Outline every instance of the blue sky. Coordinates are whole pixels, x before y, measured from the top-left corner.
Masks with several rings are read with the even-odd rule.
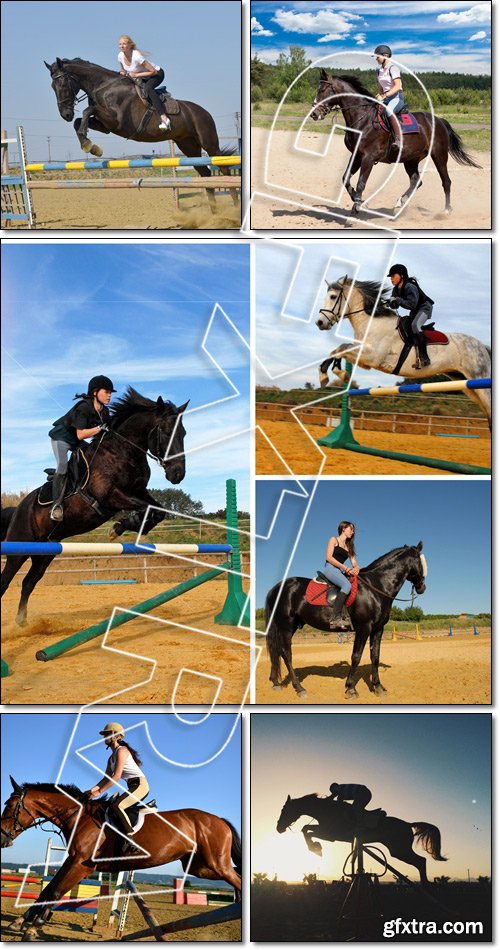
[[[40,781],[73,783],[85,791],[98,781],[105,769],[108,756],[99,733],[109,721],[119,721],[127,731],[125,738],[139,753],[150,786],[151,796],[156,798],[160,810],[171,810],[190,807],[199,808],[227,818],[241,832],[241,742],[239,717],[234,714],[212,714],[203,721],[205,714],[183,713],[184,723],[175,714],[144,713],[129,714],[117,711],[98,714],[83,714],[77,722],[77,714],[53,713],[2,714],[2,803],[7,799],[12,789],[9,774],[19,783]],[[5,860],[22,864],[42,862],[45,856],[47,833],[38,829],[30,829],[18,838],[12,847],[2,853]],[[179,862],[168,866],[168,873],[177,873],[181,870]],[[96,745],[77,754],[77,750],[92,743]],[[150,743],[144,721],[149,732]]]
[[[412,480],[404,479],[321,480],[314,495],[291,566],[287,571],[287,564],[307,507],[307,499],[286,495],[269,540],[258,540],[256,547],[256,605],[262,608],[268,590],[285,576],[314,576],[315,571],[323,567],[328,538],[336,535],[340,520],[352,520],[356,526],[357,561],[363,566],[394,548],[423,541],[429,571],[426,592],[416,601],[426,613],[472,613],[490,610],[490,583],[491,561],[490,538],[490,480]],[[260,537],[268,534],[283,489],[298,487],[280,480],[258,480],[256,488],[256,532]],[[308,491],[312,491],[314,482],[301,481]],[[400,596],[409,596],[410,586],[405,585]]]
[[[414,72],[438,71],[478,74],[489,74],[491,70],[491,3],[445,0],[386,0],[382,2],[355,0],[347,4],[342,2],[324,3],[307,0],[295,2],[271,2],[256,0],[251,4],[252,18],[252,53],[265,63],[275,63],[279,54],[293,45],[304,47],[308,60],[314,61],[324,56],[342,53],[342,67],[375,68],[375,61],[370,55],[377,44],[386,43],[392,48],[394,58]]]
[[[262,242],[256,246],[256,355],[264,366],[256,366],[256,384],[270,383],[269,372],[281,389],[303,388],[306,381],[318,387],[318,366],[335,347],[353,336],[350,324],[344,320],[336,337],[335,331],[319,331],[315,324],[326,293],[325,279],[332,281],[346,274],[360,280],[375,280],[390,288],[390,282],[386,277],[391,263],[405,263],[410,274],[418,278],[423,289],[435,302],[433,316],[437,329],[447,332],[468,333],[489,345],[491,337],[491,241],[423,241],[333,240],[303,242]],[[357,369],[356,379],[360,386],[390,385],[396,378],[388,374]],[[281,315],[282,308],[287,316]]]
[[[52,422],[71,407],[75,393],[85,391],[89,378],[99,372],[110,376],[120,395],[130,383],[141,393],[155,399],[160,395],[180,405],[191,400],[185,416],[187,473],[181,487],[195,499],[203,500],[206,512],[224,506],[225,478],[237,478],[239,506],[248,510],[249,436],[241,433],[249,424],[249,352],[237,333],[248,339],[249,301],[249,248],[241,244],[65,243],[38,242],[36,246],[17,242],[3,245],[3,491],[31,489],[42,483],[43,469],[54,461],[48,434]],[[168,487],[161,469],[153,462],[150,487]],[[215,304],[223,308],[216,311],[205,346],[212,358],[201,347]]]
[[[196,102],[208,110],[214,117],[219,135],[228,146],[234,144],[235,128],[234,112],[241,111],[241,36],[239,0],[191,0],[179,3],[175,0],[106,2],[91,0],[82,4],[54,0],[23,2],[7,0],[2,5],[2,126],[12,135],[18,123],[23,125],[27,136],[28,154],[32,161],[47,161],[47,137],[51,136],[51,159],[67,160],[82,158],[82,152],[71,123],[67,123],[60,117],[49,75],[43,61],[51,63],[57,58],[82,58],[108,68],[117,69],[118,38],[122,34],[129,34],[150,60],[164,69],[166,86],[175,97]],[[116,136],[93,133],[91,138],[104,148],[104,157],[117,157],[158,152],[158,145],[139,145]],[[78,106],[77,118],[87,102]],[[168,143],[161,146],[163,155]]]
[[[389,814],[409,822],[426,821],[436,825],[442,833],[442,852],[448,859],[446,864],[427,859],[428,878],[443,874],[455,879],[476,879],[480,875],[491,875],[490,853],[491,821],[491,716],[486,714],[402,714],[369,712],[358,714],[253,714],[251,732],[252,793],[252,871],[268,871],[270,878],[276,869],[281,879],[300,879],[306,873],[317,873],[319,878],[340,877],[342,866],[349,850],[348,843],[324,844],[324,858],[318,858],[308,852],[299,828],[305,823],[299,819],[292,831],[277,835],[276,822],[288,794],[295,798],[315,792],[326,796],[331,782],[365,784],[373,793],[369,808],[383,807]],[[395,859],[394,865],[415,880],[413,869]],[[421,848],[415,845],[414,851],[423,855]],[[371,870],[372,863],[367,859],[367,870]],[[381,869],[373,863],[373,870]]]

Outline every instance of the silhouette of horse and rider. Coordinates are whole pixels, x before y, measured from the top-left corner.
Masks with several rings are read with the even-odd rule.
[[[310,794],[294,800],[289,795],[283,807],[276,828],[281,835],[302,815],[314,818],[318,824],[305,824],[301,830],[308,849],[318,856],[322,856],[321,840],[352,842],[355,838],[362,843],[382,843],[389,851],[392,856],[405,863],[413,866],[418,870],[421,884],[427,884],[426,859],[413,851],[414,839],[436,861],[446,861],[441,852],[441,834],[437,827],[427,822],[419,821],[409,822],[390,816],[381,808],[366,811],[366,807],[373,797],[371,792],[365,785],[332,783],[328,797]]]

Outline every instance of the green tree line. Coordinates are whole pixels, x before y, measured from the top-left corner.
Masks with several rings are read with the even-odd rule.
[[[312,61],[306,58],[304,48],[297,46],[290,46],[289,51],[280,53],[276,64],[265,64],[255,55],[251,62],[251,100],[255,103],[265,100],[280,101],[296,78]],[[417,74],[420,80],[431,95],[434,106],[445,105],[475,105],[489,106],[491,99],[491,77],[487,75],[478,75],[433,71]],[[287,96],[287,102],[310,102],[314,99],[319,79],[319,69],[315,68],[307,72],[290,90]],[[428,108],[427,98],[416,80],[412,76],[404,75],[405,98],[412,109]],[[377,90],[375,68],[371,69],[348,69],[348,74],[356,77],[375,95]]]

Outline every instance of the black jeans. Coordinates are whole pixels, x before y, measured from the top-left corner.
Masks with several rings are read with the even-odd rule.
[[[161,68],[158,73],[146,79],[143,79],[143,87],[146,95],[149,101],[160,117],[164,114],[164,107],[156,91],[156,87],[162,84],[164,80],[164,72]]]

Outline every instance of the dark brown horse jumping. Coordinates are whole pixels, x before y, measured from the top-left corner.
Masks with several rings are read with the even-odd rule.
[[[380,682],[378,670],[379,666],[380,648],[384,627],[388,621],[392,604],[405,581],[409,580],[418,594],[425,592],[426,561],[421,552],[423,545],[420,541],[418,546],[405,546],[394,549],[362,569],[358,575],[358,593],[353,603],[348,609],[355,632],[355,637],[350,669],[345,686],[346,698],[354,698],[358,696],[355,684],[355,676],[367,639],[370,643],[371,675],[371,689],[378,696],[387,692]],[[286,663],[289,679],[300,698],[307,694],[292,664],[292,639],[296,630],[307,624],[317,629],[331,631],[332,608],[308,603],[305,594],[309,582],[308,578],[292,577],[274,586],[267,594],[265,607],[267,647],[271,662],[270,678],[274,689],[280,689],[285,685],[281,681],[281,659]]]
[[[374,165],[378,163],[392,164],[401,161],[410,179],[409,187],[396,204],[394,211],[399,210],[422,184],[418,166],[420,162],[430,154],[441,180],[445,195],[445,213],[449,214],[452,210],[450,200],[451,182],[447,169],[449,153],[460,164],[477,168],[481,167],[465,152],[460,137],[446,120],[424,112],[414,112],[420,132],[402,136],[403,142],[401,151],[394,147],[391,135],[382,129],[377,118],[378,105],[370,91],[354,76],[334,76],[321,69],[319,85],[311,114],[312,120],[320,120],[337,107],[341,110],[347,127],[351,130],[346,132],[344,142],[349,152],[355,153],[343,176],[343,183],[353,202],[352,214],[357,215],[361,209],[365,187]],[[350,178],[359,171],[359,177],[355,190],[350,184]]]
[[[143,128],[145,117],[150,108],[139,97],[136,87],[132,80],[114,71],[94,64],[79,58],[71,59],[58,59],[52,64],[44,63],[50,72],[60,114],[65,121],[73,121],[78,93],[82,91],[87,95],[89,104],[84,110],[81,118],[75,120],[74,127],[82,149],[96,156],[102,155],[102,150],[87,137],[89,128],[105,134],[113,133],[129,140],[152,143],[173,140],[185,156],[200,157],[204,149],[209,156],[231,154],[231,150],[221,150],[214,120],[204,108],[190,101],[178,100],[179,112],[170,116],[171,130],[158,129],[158,116],[153,112]],[[196,172],[203,177],[209,177],[212,171],[206,166],[196,166]]]
[[[147,532],[165,516],[146,488],[151,474],[147,459],[152,458],[161,465],[168,480],[173,484],[181,482],[185,475],[184,438],[185,432],[181,417],[188,403],[178,407],[160,397],[156,401],[142,396],[130,386],[126,394],[114,403],[108,430],[95,436],[89,444],[82,443],[81,450],[87,472],[83,483],[64,500],[64,520],[56,523],[50,519],[51,503],[39,504],[40,487],[27,495],[11,513],[3,540],[24,541],[56,541],[94,529],[119,512],[140,510],[145,515],[147,507],[153,506],[144,524],[143,533]],[[27,621],[27,606],[30,595],[53,559],[53,555],[32,556],[32,565],[24,578],[16,623],[23,626]],[[2,595],[28,556],[12,555],[7,557],[2,576]]]
[[[50,821],[58,827],[68,846],[68,856],[32,906],[14,922],[11,929],[31,928],[31,934],[36,935],[36,929],[51,918],[53,905],[84,878],[96,870],[107,872],[132,869],[137,870],[156,867],[179,859],[184,870],[203,879],[224,880],[234,887],[237,901],[241,899],[241,842],[237,831],[229,821],[198,809],[187,809],[154,813],[145,816],[143,825],[130,840],[145,852],[112,858],[121,848],[121,839],[106,822],[105,814],[106,806],[100,801],[90,802],[76,786],[41,783],[19,785],[11,778],[13,790],[5,805],[1,818],[1,847],[9,847],[22,832],[31,827]]]

